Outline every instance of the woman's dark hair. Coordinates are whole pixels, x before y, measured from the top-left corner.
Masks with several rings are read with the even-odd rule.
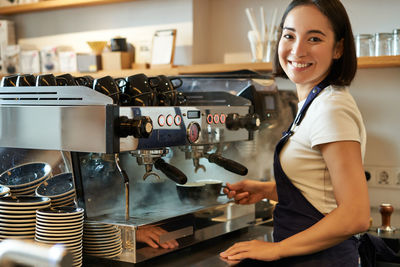
[[[307,5],[314,5],[327,17],[331,24],[334,32],[336,42],[337,42],[343,39],[343,55],[338,59],[334,60],[327,78],[330,84],[339,86],[350,85],[355,75],[357,68],[357,60],[353,34],[349,18],[345,9],[341,2],[338,0],[293,0],[284,12],[278,31],[278,40],[276,46],[275,56],[273,60],[273,75],[276,77],[288,78],[286,74],[283,70],[279,62],[278,49],[279,44],[282,34],[283,25],[288,14],[291,10],[298,6]]]

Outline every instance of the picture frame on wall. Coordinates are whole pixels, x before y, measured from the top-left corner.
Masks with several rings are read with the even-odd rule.
[[[164,67],[173,65],[175,52],[176,39],[177,29],[169,29],[167,30],[159,30],[155,32],[153,39],[151,58],[151,67]]]

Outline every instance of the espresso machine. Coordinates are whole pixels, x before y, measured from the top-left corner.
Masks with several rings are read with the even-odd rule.
[[[139,74],[124,78],[112,78],[108,76],[96,79],[89,76],[75,77],[67,74],[56,77],[50,74],[42,75],[17,75],[3,78],[0,90],[0,147],[4,149],[24,149],[39,154],[51,151],[60,155],[67,169],[73,173],[75,187],[77,194],[76,205],[85,209],[85,223],[112,226],[119,230],[122,249],[117,255],[96,255],[117,261],[138,263],[248,226],[256,221],[256,205],[241,206],[231,202],[222,194],[212,201],[185,201],[177,195],[177,186],[194,183],[200,179],[213,179],[224,176],[223,183],[236,181],[249,174],[249,170],[242,162],[260,146],[255,141],[266,138],[260,131],[267,133],[269,139],[278,139],[281,131],[283,106],[293,112],[293,98],[285,98],[284,94],[279,93],[272,79],[264,75],[246,73],[238,75],[183,76],[167,77],[162,75],[151,77]],[[176,241],[179,245],[173,249],[151,247],[149,240],[157,244]]]

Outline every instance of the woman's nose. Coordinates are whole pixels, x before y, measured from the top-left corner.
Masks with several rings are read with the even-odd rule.
[[[307,52],[307,48],[305,43],[301,41],[297,40],[293,45],[291,50],[291,54],[296,56],[299,57],[305,56]]]

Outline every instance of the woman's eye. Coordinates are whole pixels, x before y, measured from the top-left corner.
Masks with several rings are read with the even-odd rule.
[[[285,34],[282,36],[286,39],[293,39],[293,36],[289,34]]]
[[[320,38],[316,37],[311,37],[309,40],[312,42],[318,42],[322,41]]]

